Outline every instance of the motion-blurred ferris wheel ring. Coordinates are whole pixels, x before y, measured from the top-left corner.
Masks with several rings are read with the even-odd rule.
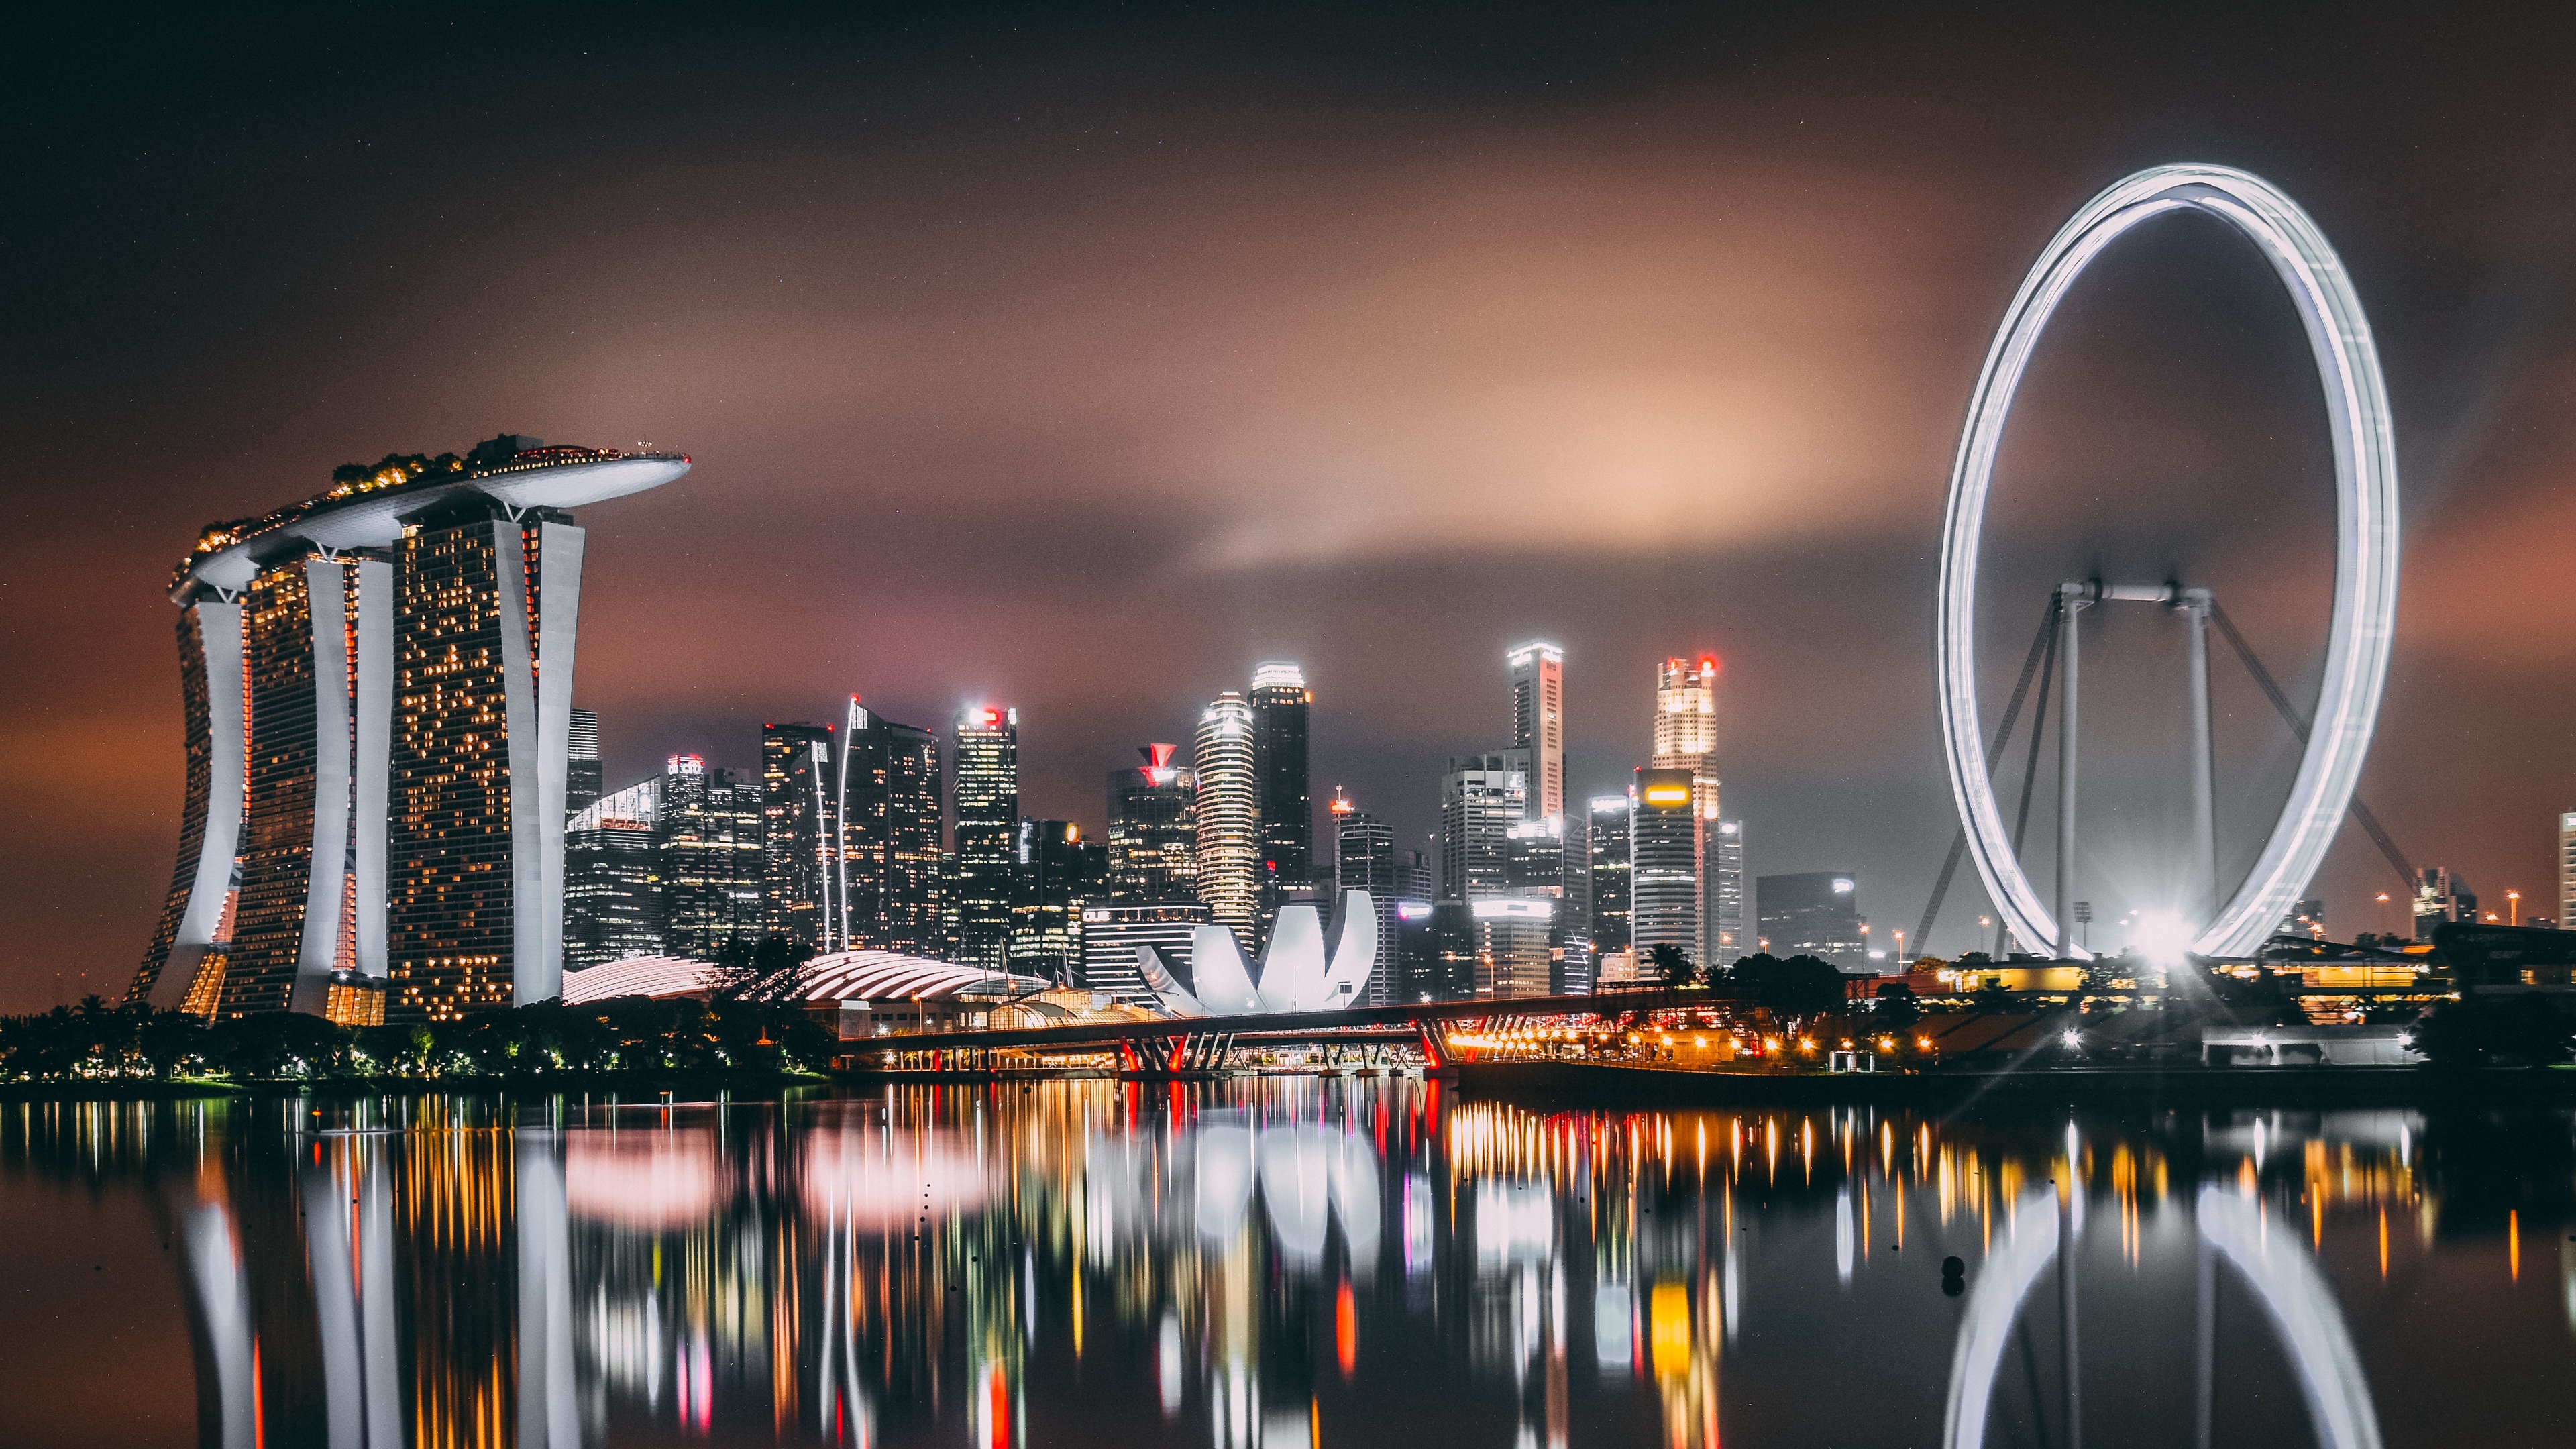
[[[2245,955],[2270,933],[2311,881],[2348,807],[2374,730],[2393,640],[2399,561],[2397,470],[2385,383],[2364,311],[2339,258],[2311,218],[2269,182],[2231,167],[2176,165],[2146,169],[2115,183],[2079,209],[2034,263],[2001,324],[1971,399],[1953,473],[1944,526],[1935,658],[1947,765],[1967,843],[1990,897],[2020,940],[2055,943],[2060,929],[2016,859],[1984,756],[1975,671],[1977,569],[1982,521],[1997,452],[2017,387],[2050,316],[2086,266],[2128,229],[2165,212],[2194,208],[2226,222],[2264,253],[2301,315],[2324,391],[2338,476],[2336,582],[2326,661],[2314,726],[2290,794],[2255,866],[2214,919],[2200,924],[2190,950],[2203,955]]]

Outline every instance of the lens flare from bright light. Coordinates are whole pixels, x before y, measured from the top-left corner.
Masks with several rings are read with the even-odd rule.
[[[2193,934],[2189,926],[2178,913],[2168,910],[2152,910],[2141,913],[2130,935],[2131,945],[2153,965],[2168,967],[2181,964],[2189,948]]]

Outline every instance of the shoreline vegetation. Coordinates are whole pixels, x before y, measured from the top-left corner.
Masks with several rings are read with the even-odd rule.
[[[308,1014],[276,1011],[211,1022],[187,1012],[113,1003],[92,995],[76,1006],[0,1020],[0,1100],[190,1097],[302,1091],[344,1092],[525,1090],[571,1091],[690,1082],[820,1083],[841,1048],[836,1036],[796,1002],[718,997],[714,1000],[625,998],[572,1008],[556,1001],[486,1011],[432,1023],[344,1026]]]
[[[758,973],[744,973],[743,989],[706,1000],[629,997],[574,1007],[555,1000],[425,1023],[352,1027],[280,1010],[211,1022],[189,1013],[90,999],[44,1013],[0,1019],[0,1102],[131,1101],[305,1095],[327,1098],[444,1093],[640,1095],[685,1100],[903,1082],[960,1084],[1149,1076],[1212,1081],[1264,1073],[1135,1073],[1065,1064],[936,1070],[876,1068],[792,996],[771,996]],[[1568,1104],[1920,1103],[1957,1111],[1985,1099],[2368,1107],[2471,1100],[2576,1101],[2570,1021],[2539,996],[2499,999],[2468,992],[2415,1024],[2409,1037],[2430,1061],[2418,1066],[2212,1066],[2168,1060],[1950,1062],[1874,1073],[1608,1059],[1514,1058],[1457,1061],[1433,1074],[1465,1094]]]

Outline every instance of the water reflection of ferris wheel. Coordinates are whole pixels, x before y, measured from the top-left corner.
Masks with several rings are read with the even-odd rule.
[[[2380,1449],[2382,1441],[2364,1373],[2340,1307],[2306,1243],[2264,1214],[2256,1198],[2205,1183],[2193,1206],[2197,1268],[2195,1280],[2195,1445],[2208,1449],[2214,1433],[2220,1267],[2231,1269],[2258,1304],[2301,1388],[2315,1442],[2323,1449]],[[2083,1422],[2077,1261],[2084,1230],[2086,1198],[2071,1169],[2060,1176],[2070,1189],[2039,1188],[2025,1193],[2009,1214],[2006,1245],[1987,1260],[1968,1299],[1954,1350],[1944,1420],[1944,1449],[1983,1449],[2007,1347],[2030,1299],[2053,1269],[2059,1304],[2062,1445],[2081,1449]],[[2066,1163],[2081,1161],[2081,1143],[2069,1125]]]

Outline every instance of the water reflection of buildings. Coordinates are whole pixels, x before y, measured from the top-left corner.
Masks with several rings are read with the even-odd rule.
[[[2372,1399],[2320,1262],[2403,1278],[2444,1243],[2503,1246],[2499,1274],[2558,1272],[2576,1325],[2576,1256],[2520,1246],[2568,1217],[2566,1173],[2523,1178],[2503,1197],[2479,1165],[2503,1151],[2566,1153],[2564,1122],[2506,1141],[2494,1125],[2400,1113],[2211,1115],[2096,1130],[2056,1123],[1947,1124],[1851,1109],[1732,1113],[1532,1113],[1413,1085],[1351,1086],[1300,1079],[1219,1090],[1091,1083],[690,1106],[491,1106],[437,1099],[295,1119],[279,1104],[104,1108],[0,1125],[0,1148],[48,1143],[62,1172],[134,1173],[154,1184],[184,1258],[206,1445],[595,1445],[710,1436],[849,1445],[931,1437],[1019,1447],[1095,1426],[1048,1422],[1068,1365],[1139,1395],[1136,1410],[1213,1449],[1345,1438],[1358,1418],[1436,1383],[1457,1437],[1562,1447],[1574,1423],[1627,1432],[1649,1417],[1675,1447],[1762,1436],[1777,1343],[1829,1358],[1870,1342],[1924,1346],[1920,1388],[1881,1359],[1872,1398],[1948,1419],[1952,1444],[2065,1432],[2141,1384],[2176,1384],[2171,1439],[2197,1415],[2251,1413],[2223,1391],[2194,1400],[2195,1352],[2213,1354],[2229,1380],[2289,1370],[2324,1444],[2371,1444]],[[2236,1304],[2197,1351],[2188,1317],[2148,1333],[2147,1279]],[[1953,1253],[1971,1264],[1963,1297],[1934,1294],[1930,1265]]]

